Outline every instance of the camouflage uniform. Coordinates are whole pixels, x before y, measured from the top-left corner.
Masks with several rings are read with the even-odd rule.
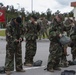
[[[36,40],[38,37],[38,35],[37,34],[40,29],[40,26],[36,24],[38,23],[34,23],[29,21],[26,26],[25,29],[25,34],[26,42],[26,46],[25,59],[25,63],[23,64],[33,64],[33,57],[35,56],[37,47]]]
[[[63,44],[63,49],[61,59],[61,67],[67,67],[68,65],[67,58],[66,60],[67,52],[67,48],[69,44],[65,44],[64,46]],[[65,31],[67,36],[69,37],[71,36],[69,36],[70,34],[71,24],[70,26],[71,23],[71,19],[68,18],[64,23],[64,26],[65,30],[63,31]]]
[[[39,32],[38,33],[38,39],[41,40],[43,32],[42,27],[42,22],[41,18],[37,20],[37,21],[41,28]]]
[[[14,21],[15,19],[12,20],[12,21],[7,24],[6,31],[6,42],[7,40],[6,49],[6,56],[5,65],[6,71],[13,71],[14,69],[14,59],[15,57],[15,61],[16,71],[22,70],[22,57],[21,44],[21,40],[20,42],[16,42],[16,38],[18,40],[23,37],[22,36],[21,33],[22,35],[22,26],[20,25],[16,25]]]
[[[71,29],[70,35],[72,42],[70,46],[71,46],[71,50],[73,58],[74,61],[76,58],[76,26],[72,27],[72,31]]]
[[[76,28],[75,24],[76,22],[70,19],[68,19],[68,21],[67,19],[65,23],[67,34],[68,32],[68,36],[70,36],[72,41],[71,45],[70,43],[72,55],[73,56],[73,60],[75,60],[76,56],[76,38],[75,40],[76,36]]]
[[[42,22],[41,31],[42,29],[41,33],[42,31],[43,38],[46,38],[46,35],[48,37],[47,29],[48,27],[47,23],[48,23],[47,19],[43,19]]]
[[[62,23],[61,22],[59,23],[54,20],[51,26],[51,28],[49,32],[49,36],[50,34],[49,38],[51,42],[50,43],[50,47],[49,51],[50,53],[48,59],[47,69],[48,71],[52,69],[54,69],[58,67],[59,67],[60,58],[62,54],[62,48],[63,50],[61,43],[60,45],[59,38],[60,40],[59,34],[62,34],[63,32],[63,27],[64,27]]]
[[[69,37],[70,33],[70,32],[72,20],[68,18],[64,23],[64,24],[66,28],[67,34]]]
[[[46,35],[48,38],[48,34],[47,31],[48,27],[47,23],[48,23],[47,19],[44,18],[40,18],[38,21],[39,25],[41,26],[41,30],[39,32],[39,39],[41,39],[41,37],[46,38]]]

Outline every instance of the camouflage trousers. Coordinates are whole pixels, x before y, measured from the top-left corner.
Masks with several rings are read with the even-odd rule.
[[[33,63],[33,59],[36,53],[36,48],[37,48],[36,44],[36,40],[26,40],[26,46],[25,59],[25,63],[31,63],[32,64]]]
[[[49,69],[54,68],[52,69],[59,67],[60,58],[62,54],[62,46],[61,48],[60,44],[53,42],[50,43],[50,47],[49,51],[50,53],[48,59],[47,69]]]
[[[76,58],[76,44],[75,42],[71,48],[72,55],[73,57],[73,62]]]
[[[43,37],[44,38],[48,37],[48,34],[47,29],[41,29],[39,32],[39,39],[41,39]]]
[[[13,71],[14,69],[14,60],[15,62],[16,70],[22,69],[22,54],[21,47],[21,43],[16,44],[14,43],[7,43],[6,46],[6,54],[5,65],[5,69],[8,70]]]

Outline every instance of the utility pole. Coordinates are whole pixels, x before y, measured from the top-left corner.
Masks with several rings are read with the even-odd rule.
[[[33,0],[31,0],[31,13],[33,10]]]
[[[18,10],[20,9],[20,5],[21,4],[17,3],[18,7]],[[20,16],[20,12],[18,11],[18,16]]]

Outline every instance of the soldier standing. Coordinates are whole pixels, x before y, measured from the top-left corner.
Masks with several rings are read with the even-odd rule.
[[[23,72],[26,70],[23,70],[22,63],[22,56],[21,45],[22,40],[23,41],[22,37],[23,39],[22,34],[22,26],[20,25],[22,21],[23,20],[19,17],[12,19],[11,22],[8,23],[6,29],[6,42],[7,40],[6,49],[6,55],[5,66],[6,74],[9,75],[10,75],[11,71],[15,70],[14,69],[14,57],[15,59],[16,71],[19,72]]]
[[[42,17],[42,31],[43,32],[42,35],[43,35],[43,38],[46,38],[46,36],[48,37],[47,28],[48,28],[47,22],[48,23],[48,20],[47,19],[45,19],[45,17]],[[45,35],[46,35],[46,36]]]
[[[41,28],[39,32],[38,33],[38,39],[41,40],[43,31],[42,30],[42,18],[39,18],[37,21]]]
[[[72,21],[71,25],[70,34],[70,35],[72,42],[70,46],[71,46],[71,50],[73,58],[73,62],[76,58],[76,24]]]
[[[27,24],[25,28],[25,34],[26,42],[26,46],[25,59],[24,65],[27,66],[32,66],[33,64],[33,59],[36,53],[37,45],[36,40],[38,37],[37,33],[39,32],[40,28],[40,27],[37,22],[37,17],[33,15],[32,15],[29,22]]]
[[[67,52],[67,48],[70,44],[70,42],[64,45],[63,46],[64,50],[62,51],[61,62],[61,67],[68,67],[69,66],[68,63],[66,56],[68,56]],[[71,37],[70,36],[70,32],[72,20],[68,17],[66,21],[64,21],[65,30],[66,34],[65,36]]]
[[[49,39],[51,42],[50,43],[50,47],[49,51],[50,53],[48,59],[47,70],[51,72],[54,72],[54,70],[61,70],[59,66],[60,58],[62,54],[62,47],[59,41],[60,37],[62,37],[63,31],[63,25],[61,19],[62,21],[62,17],[60,15],[56,15],[56,17],[55,17],[51,26],[52,26],[49,32],[49,36],[50,34]]]
[[[68,36],[70,36],[72,41],[70,45],[73,58],[73,62],[76,58],[76,44],[75,46],[76,40],[76,22],[74,18],[72,19],[74,20],[70,19],[66,20],[65,24],[67,33],[68,33]],[[67,23],[68,23],[68,24],[67,25]]]

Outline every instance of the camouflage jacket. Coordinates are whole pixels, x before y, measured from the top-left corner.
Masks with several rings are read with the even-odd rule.
[[[76,26],[72,27],[71,28],[70,32],[70,36],[73,42],[74,40],[76,43]]]
[[[35,24],[31,22],[28,22],[25,28],[25,36],[26,40],[36,40],[38,36],[38,32],[40,31],[40,27],[37,22],[36,24],[35,22]]]
[[[51,26],[49,32],[49,40],[55,42],[59,42],[60,36],[59,38],[59,34],[63,34],[64,28],[64,26],[62,22],[59,23],[55,21],[54,20],[51,24]]]
[[[47,29],[48,25],[47,26],[48,20],[47,19],[43,19],[42,22],[42,28]]]
[[[22,25],[18,25],[18,27],[12,19],[7,25],[6,28],[6,41],[11,42],[15,42],[16,39],[19,40],[19,38],[23,38],[23,26]]]
[[[71,23],[70,19],[66,19],[68,20],[64,21],[65,28],[68,36],[70,36],[71,24]]]

